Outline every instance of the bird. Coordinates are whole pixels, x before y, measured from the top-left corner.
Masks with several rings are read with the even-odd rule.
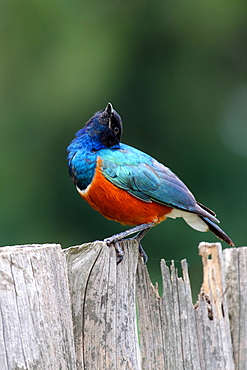
[[[138,243],[140,254],[146,264],[147,256],[141,244],[141,240],[150,229],[168,218],[182,217],[189,226],[198,231],[205,232],[209,230],[222,240],[231,246],[235,246],[233,242],[228,236],[218,225],[219,221],[213,211],[197,201],[192,193],[182,181],[167,167],[149,155],[133,147],[121,142],[123,127],[121,116],[114,110],[112,103],[108,103],[106,108],[95,113],[77,133],[67,149],[68,153],[67,162],[70,176],[82,198],[88,202],[90,206],[108,219],[118,222],[124,225],[135,226],[129,229],[104,240],[109,246],[114,244],[119,258],[117,264],[122,261],[124,253],[119,242],[130,235],[136,234],[134,238]]]

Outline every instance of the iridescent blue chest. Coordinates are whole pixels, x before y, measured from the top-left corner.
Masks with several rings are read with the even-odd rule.
[[[91,182],[93,178],[95,171],[97,158],[97,154],[93,149],[88,146],[88,142],[84,144],[76,139],[71,142],[68,148],[68,162],[69,172],[72,179],[75,184],[80,190],[84,190]]]

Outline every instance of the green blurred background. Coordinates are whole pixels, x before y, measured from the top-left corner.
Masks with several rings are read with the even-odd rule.
[[[1,245],[54,242],[60,243],[65,247],[107,237],[124,229],[121,225],[105,219],[89,207],[78,195],[68,175],[66,164],[66,148],[77,130],[81,128],[94,112],[105,107],[107,102],[111,102],[122,117],[124,125],[123,141],[150,154],[169,167],[184,181],[200,202],[216,211],[223,228],[239,247],[247,243],[247,191],[247,26],[246,19],[247,2],[233,1],[97,1],[3,1],[0,6],[0,72],[1,78],[0,119],[1,131],[0,140],[1,160],[0,164],[1,216],[0,229]],[[153,282],[160,279],[159,262],[161,258],[178,261],[185,257],[189,264],[194,294],[198,292],[202,277],[201,263],[196,246],[201,241],[216,241],[215,235],[199,233],[187,226],[183,220],[168,220],[158,226],[145,237],[143,245],[149,256],[148,266]]]

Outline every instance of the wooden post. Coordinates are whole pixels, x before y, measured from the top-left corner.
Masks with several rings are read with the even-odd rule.
[[[68,260],[68,270],[72,303],[72,307],[77,365],[78,369],[141,369],[140,357],[138,343],[135,297],[136,287],[136,272],[138,260],[138,249],[136,244],[128,242],[123,243],[125,252],[124,260],[116,266],[116,253],[114,248],[108,248],[104,242],[96,242],[92,244],[70,248],[65,252]]]
[[[29,369],[75,369],[75,355],[72,331],[71,306],[68,285],[66,262],[60,245],[44,244],[46,245],[29,245],[0,248],[0,273],[1,277],[0,285],[0,370]]]
[[[199,243],[199,253],[202,257],[204,276],[204,280],[199,297],[198,308],[196,309],[197,321],[197,332],[202,368],[209,369],[234,369],[233,353],[230,332],[230,326],[225,291],[226,291],[225,278],[223,268],[223,261],[221,243]]]
[[[139,256],[138,247],[134,241],[121,242],[125,253],[123,261],[117,266],[115,248],[109,248],[105,243],[97,241],[80,246],[71,247],[63,252],[60,246],[55,244],[8,247],[0,248],[0,370],[29,369],[123,369],[214,370],[245,370],[247,361],[247,279],[246,275],[247,261],[247,247],[226,249],[222,254],[220,243],[200,243],[199,252],[202,256],[204,275],[203,285],[196,306],[192,301],[187,262],[181,261],[183,277],[179,277],[173,262],[169,269],[164,260],[160,261],[163,286],[163,296],[159,296],[157,288],[151,284],[147,268]]]
[[[233,248],[225,249],[223,253],[225,269],[226,290],[224,291],[228,305],[228,309],[231,326],[231,335],[232,339],[235,368],[239,370],[245,370],[247,367],[247,247],[243,247],[241,248]]]

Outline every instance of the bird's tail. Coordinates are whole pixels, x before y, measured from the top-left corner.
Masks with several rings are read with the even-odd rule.
[[[231,246],[234,246],[234,244],[233,242],[223,230],[216,224],[211,220],[209,218],[198,215],[207,225],[210,231],[213,233],[219,238],[224,241]]]

